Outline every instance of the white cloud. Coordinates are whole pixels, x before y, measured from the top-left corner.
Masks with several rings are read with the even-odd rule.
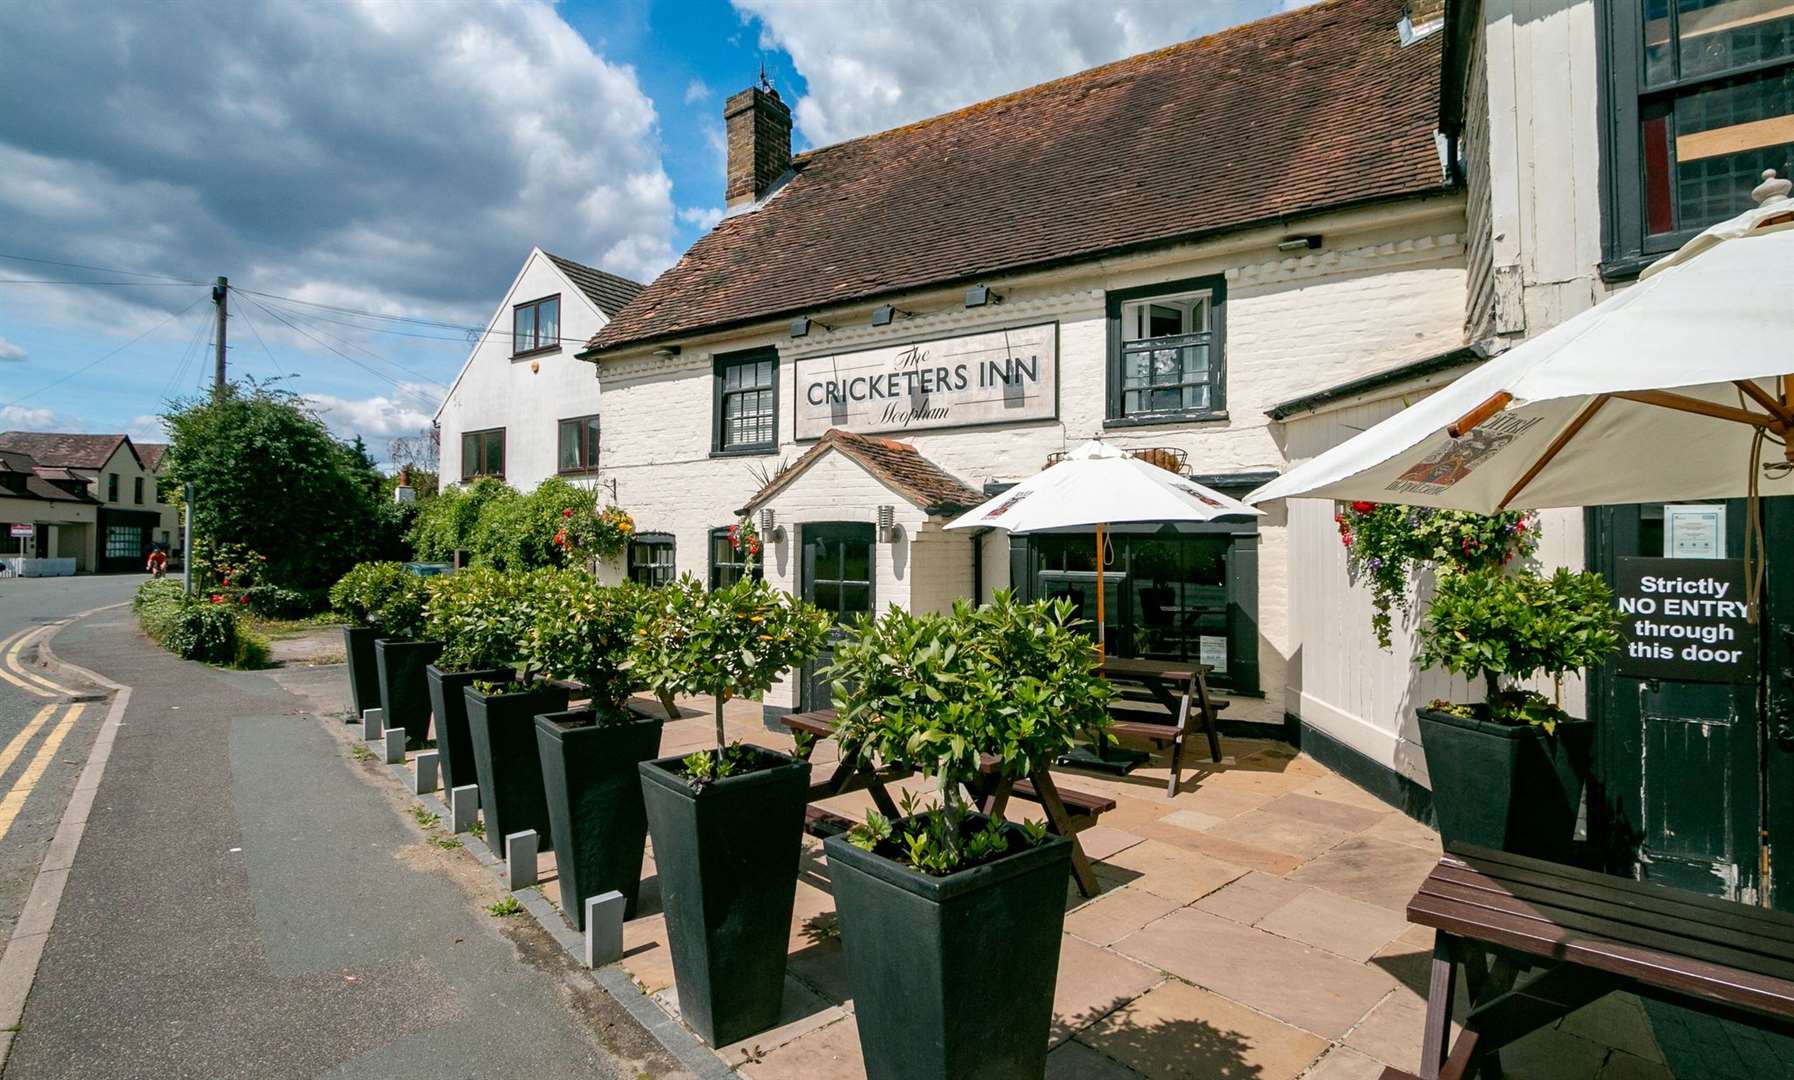
[[[7,220],[7,248],[21,254],[167,272],[201,281],[223,272],[236,284],[326,302],[471,322],[482,318],[533,243],[644,281],[671,263],[674,225],[671,185],[660,160],[656,113],[631,68],[600,57],[544,0],[447,5],[357,2],[110,6],[98,25],[57,5],[21,6],[6,15],[7,62],[0,65],[0,100],[32,103],[30,108],[0,109],[0,220]],[[32,314],[92,324],[106,298],[55,299]],[[116,290],[129,302],[167,312],[187,301],[185,289]]]
[[[355,399],[320,393],[305,396],[320,417],[339,437],[350,438],[360,434],[377,457],[383,456],[385,446],[392,438],[415,435],[431,426],[433,412],[439,397],[428,388],[417,384],[403,383],[389,396],[384,395]]]
[[[794,121],[811,145],[820,146],[910,122],[1097,65],[1250,20],[1280,10],[1280,0],[1199,0],[1186,4],[1139,0],[1094,5],[1085,0],[1037,0],[1024,4],[965,4],[952,0],[864,0],[860,3],[818,4],[801,0],[732,0],[741,12],[761,20],[763,46],[785,49],[809,88],[794,106]]]
[[[713,92],[710,87],[700,80],[692,79],[686,88],[684,94],[684,103],[689,105],[703,102],[712,96]]]
[[[79,425],[66,425],[52,410],[41,408],[30,408],[14,405],[0,406],[0,429],[9,430],[42,431],[79,430]]]
[[[23,347],[0,336],[0,362],[12,362],[23,361],[28,356],[27,351]]]
[[[715,226],[723,218],[724,210],[719,207],[688,207],[680,210],[678,214],[680,220],[692,225],[703,231],[707,231]]]
[[[164,443],[169,438],[159,415],[138,415],[132,417],[125,427],[125,432],[135,443]]]

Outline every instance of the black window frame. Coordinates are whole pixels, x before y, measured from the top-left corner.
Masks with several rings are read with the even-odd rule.
[[[564,418],[557,421],[556,443],[557,475],[581,475],[597,472],[600,467],[600,440],[601,428],[600,413]],[[580,445],[582,463],[572,468],[563,467],[560,462],[561,432],[567,424],[582,424],[582,433]],[[591,424],[591,428],[583,428],[587,424]]]
[[[721,582],[720,575],[723,570],[734,570],[737,574],[750,565],[752,577],[759,580],[764,580],[764,543],[762,547],[761,557],[749,561],[745,554],[734,550],[729,544],[729,526],[723,526],[708,530],[707,579],[709,590],[714,591],[740,580],[739,575],[726,583]],[[726,550],[732,558],[718,559],[721,550]]]
[[[1107,338],[1105,427],[1132,427],[1226,420],[1226,281],[1224,275],[1208,275],[1110,291],[1106,293]],[[1122,315],[1124,307],[1133,302],[1196,292],[1207,292],[1209,328],[1204,334],[1208,340],[1211,372],[1209,404],[1207,408],[1130,416],[1126,414],[1123,381],[1124,348]]]
[[[120,475],[115,472],[107,473],[107,495],[106,502],[115,503],[119,502]]]
[[[1673,121],[1675,99],[1703,88],[1717,87],[1794,68],[1794,57],[1754,61],[1714,74],[1678,76],[1658,85],[1648,85],[1644,72],[1643,23],[1646,0],[1596,0],[1602,48],[1598,49],[1598,98],[1601,122],[1602,277],[1610,281],[1630,278],[1697,235],[1711,223],[1689,226],[1658,235],[1647,235],[1645,223],[1647,213],[1641,119],[1649,104],[1668,103]],[[1675,24],[1678,4],[1669,0],[1672,28]]]
[[[718,354],[713,359],[712,430],[712,456],[748,455],[775,453],[779,444],[781,364],[778,348],[771,346]],[[728,444],[725,438],[725,397],[730,393],[758,392],[769,391],[771,404],[771,436],[769,440],[752,443]],[[728,370],[735,367],[758,364],[771,361],[771,381],[768,387],[757,387],[752,391],[725,391],[725,381]]]
[[[133,489],[135,505],[144,505],[145,484],[144,477],[140,475],[134,478],[134,484]]]
[[[508,453],[506,427],[492,427],[461,432],[461,480],[465,481],[487,476],[501,480],[505,478],[504,466]],[[484,468],[487,457],[485,436],[498,435],[500,466],[496,472]],[[468,438],[479,438],[476,467],[470,470],[466,450]]]
[[[516,359],[536,356],[559,351],[561,347],[561,321],[565,308],[560,304],[561,294],[555,293],[513,305],[513,349],[512,358]],[[540,312],[540,306],[551,301],[556,305],[555,335],[546,344],[542,343]],[[531,348],[518,349],[517,318],[527,308],[531,313],[531,338],[535,343]]]
[[[630,581],[651,587],[664,587],[678,580],[676,540],[672,533],[661,532],[639,532],[630,541],[626,556],[626,574]],[[668,553],[668,559],[664,564],[658,561],[638,563],[637,550],[665,548]],[[665,575],[664,580],[649,580],[661,574]],[[651,571],[646,575],[640,574],[640,570]]]

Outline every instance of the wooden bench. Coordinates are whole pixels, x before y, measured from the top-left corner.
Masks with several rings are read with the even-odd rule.
[[[1000,814],[1011,797],[1042,805],[1052,831],[1072,839],[1073,874],[1083,896],[1095,896],[1101,888],[1075,834],[1096,823],[1101,814],[1116,807],[1116,800],[1058,786],[1044,769],[1027,778],[1011,782],[998,778],[996,758],[985,756],[982,770],[988,782],[972,786],[969,793],[983,814]],[[861,790],[868,791],[879,811],[892,819],[901,815],[886,786],[914,775],[910,770],[894,766],[871,767],[862,762],[841,760],[827,776],[812,782],[807,795],[806,828],[814,835],[823,836],[841,833],[855,824],[845,817],[813,804],[822,800]],[[819,740],[833,737],[838,714],[832,708],[784,716],[779,722],[789,730]]]
[[[1794,1034],[1794,916],[1501,852],[1455,847],[1430,874],[1406,909],[1410,921],[1436,930],[1421,1062],[1418,1075],[1387,1068],[1382,1080],[1435,1080],[1499,1074],[1499,1048],[1608,993],[1620,990],[1723,1016],[1765,1030]],[[1456,1044],[1448,1045],[1456,974],[1463,969],[1471,1005]]]
[[[1211,696],[1206,683],[1208,664],[1176,663],[1121,657],[1104,657],[1100,671],[1113,682],[1139,687],[1140,695],[1124,694],[1111,704],[1110,734],[1148,739],[1156,746],[1171,746],[1170,775],[1166,795],[1174,798],[1181,782],[1181,767],[1184,738],[1193,720],[1202,726],[1214,764],[1222,761],[1217,726],[1218,713],[1231,703]]]

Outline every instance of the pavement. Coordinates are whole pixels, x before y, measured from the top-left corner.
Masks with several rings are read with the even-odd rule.
[[[111,738],[100,741],[110,751],[5,1066],[4,1077],[252,1076],[257,1077],[656,1077],[685,1075],[643,1028],[571,963],[554,940],[527,919],[493,917],[483,909],[502,895],[496,882],[464,852],[432,846],[385,767],[355,759],[318,705],[340,697],[340,666],[235,673],[173,658],[141,637],[126,607],[74,621],[53,637],[55,655],[130,688]],[[62,616],[134,587],[136,580],[63,578],[61,591],[0,592],[0,618],[30,620]],[[109,707],[95,703],[92,723]]]

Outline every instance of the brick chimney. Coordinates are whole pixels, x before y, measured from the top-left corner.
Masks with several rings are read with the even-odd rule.
[[[725,105],[727,152],[726,206],[731,209],[760,199],[791,164],[791,113],[776,91],[763,84],[730,96]]]

